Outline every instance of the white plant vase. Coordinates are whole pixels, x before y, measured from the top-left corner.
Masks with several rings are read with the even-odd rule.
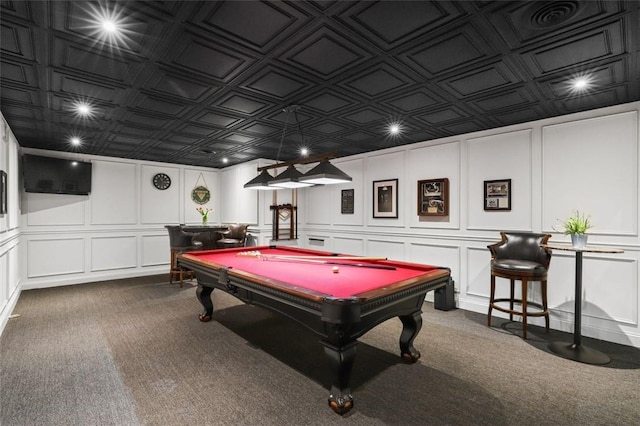
[[[572,247],[574,248],[583,249],[587,247],[587,243],[588,235],[586,234],[571,234]]]

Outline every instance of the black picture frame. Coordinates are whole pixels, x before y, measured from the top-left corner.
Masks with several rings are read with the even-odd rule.
[[[512,190],[511,179],[499,179],[497,180],[490,180],[484,181],[484,211],[511,211],[511,198]]]
[[[418,212],[418,216],[449,216],[449,182],[448,178],[438,178],[418,181],[417,205]]]
[[[0,170],[0,215],[6,214],[8,210],[7,199],[7,176],[6,171]]]
[[[373,181],[373,218],[398,218],[398,179],[389,179],[387,180]]]
[[[341,214],[354,214],[354,189],[345,189],[341,191]]]

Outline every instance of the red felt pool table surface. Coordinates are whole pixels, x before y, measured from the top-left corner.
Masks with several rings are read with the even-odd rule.
[[[441,267],[386,260],[341,260],[345,255],[332,256],[326,261],[363,265],[365,266],[351,266],[327,264],[315,258],[313,262],[294,260],[273,259],[268,256],[328,256],[330,253],[320,251],[278,246],[277,248],[263,247],[248,247],[236,249],[191,252],[181,255],[217,267],[229,268],[230,272],[234,270],[268,280],[296,291],[311,292],[325,297],[342,298],[358,297],[375,290],[388,290],[392,287],[408,285],[427,274],[436,273]],[[380,265],[393,266],[394,270],[370,267],[366,265]],[[245,254],[259,250],[260,257]],[[340,269],[337,273],[332,272],[335,265]]]

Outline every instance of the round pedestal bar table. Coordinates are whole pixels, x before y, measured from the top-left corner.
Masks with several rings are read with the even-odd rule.
[[[583,248],[576,248],[569,244],[549,243],[542,246],[554,250],[574,251],[576,260],[575,265],[575,298],[574,321],[574,334],[573,343],[559,342],[553,342],[549,344],[549,349],[556,354],[565,358],[584,363],[598,365],[603,365],[610,362],[610,357],[603,353],[594,349],[586,347],[581,344],[581,326],[582,304],[582,267],[583,253],[623,253],[622,249],[587,246]]]

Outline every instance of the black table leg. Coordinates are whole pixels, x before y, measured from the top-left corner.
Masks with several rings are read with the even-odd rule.
[[[582,263],[583,253],[577,250],[576,255],[575,278],[574,338],[572,344],[564,342],[553,342],[549,344],[549,349],[556,354],[565,358],[584,363],[596,365],[603,365],[609,363],[611,360],[609,356],[597,350],[582,346],[581,341],[582,293]]]
[[[349,385],[350,377],[356,353],[356,349],[358,342],[354,341],[342,347],[337,347],[326,341],[321,341],[325,348],[324,350],[329,360],[332,379],[331,391],[328,400],[329,405],[337,414],[344,414],[353,408],[353,399]]]
[[[201,304],[203,305],[204,309],[203,313],[199,315],[199,320],[203,322],[207,322],[211,320],[213,311],[213,304],[210,296],[213,290],[213,287],[206,287],[199,283],[196,292],[197,297]]]
[[[413,345],[415,339],[422,326],[422,322],[421,311],[417,311],[412,314],[399,317],[403,325],[403,329],[400,338],[400,342],[401,357],[406,361],[414,363],[420,358],[421,354]]]

